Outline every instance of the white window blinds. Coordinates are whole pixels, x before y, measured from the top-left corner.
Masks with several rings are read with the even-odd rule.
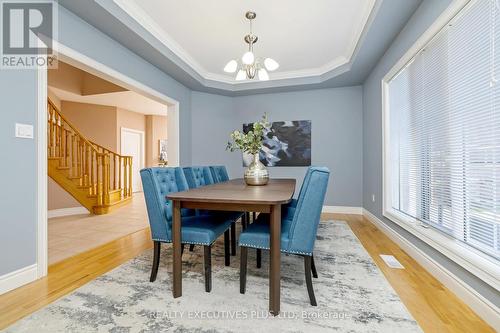
[[[495,258],[500,260],[500,81],[500,4],[498,0],[473,0],[445,27],[388,83],[389,127],[390,180],[392,208],[417,219]]]

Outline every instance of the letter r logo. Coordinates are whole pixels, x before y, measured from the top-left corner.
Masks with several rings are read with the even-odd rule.
[[[53,27],[53,3],[49,2],[14,2],[4,1],[2,4],[2,46],[3,54],[28,54],[51,53],[52,49]]]

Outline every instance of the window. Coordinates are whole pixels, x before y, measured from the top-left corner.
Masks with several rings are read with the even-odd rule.
[[[421,225],[438,231],[453,241],[480,252],[498,264],[500,257],[500,0],[476,0],[469,3],[399,70],[385,81],[385,179],[385,200],[384,209],[418,221]]]

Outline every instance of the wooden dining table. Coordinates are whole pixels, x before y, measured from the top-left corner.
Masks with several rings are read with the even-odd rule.
[[[278,315],[280,311],[280,281],[281,277],[280,268],[281,212],[281,206],[290,202],[294,193],[296,183],[295,179],[270,179],[268,184],[260,186],[248,186],[243,179],[235,179],[228,181],[181,192],[170,193],[166,198],[173,201],[172,237],[173,245],[173,298],[182,297],[182,269],[181,246],[181,208],[227,211],[270,213],[270,262],[269,285],[269,311],[274,315]]]

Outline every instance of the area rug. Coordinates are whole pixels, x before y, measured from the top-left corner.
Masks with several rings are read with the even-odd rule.
[[[281,315],[273,318],[268,313],[268,254],[263,252],[262,268],[257,269],[255,263],[255,251],[249,250],[249,263],[246,295],[239,294],[239,256],[231,257],[231,267],[224,267],[222,242],[218,242],[212,252],[213,287],[211,293],[204,292],[203,265],[203,250],[198,245],[193,252],[186,251],[183,256],[183,294],[181,298],[173,299],[171,291],[171,245],[163,246],[160,268],[156,282],[149,283],[152,253],[149,251],[94,280],[65,297],[38,311],[7,328],[5,332],[168,332],[390,332],[421,332],[420,328],[346,223],[338,221],[323,221],[319,227],[315,251],[315,259],[319,277],[313,280],[318,306],[310,306],[305,284],[303,258],[295,256],[282,255]]]

